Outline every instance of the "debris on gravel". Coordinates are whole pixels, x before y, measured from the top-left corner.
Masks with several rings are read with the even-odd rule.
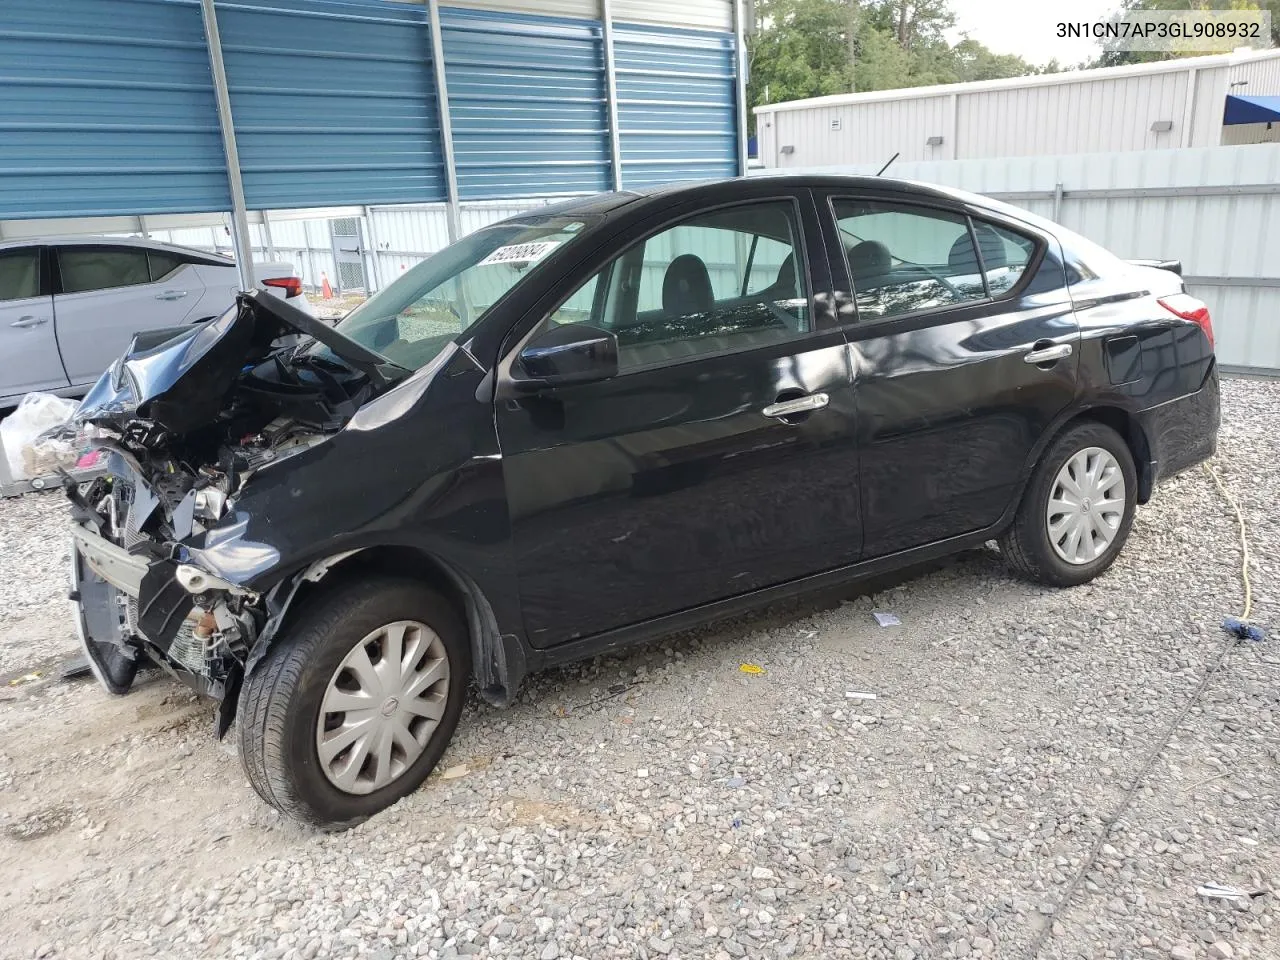
[[[1241,503],[1253,547],[1254,619],[1272,628],[1272,640],[1235,645],[1118,820],[1106,830],[1147,759],[1228,641],[1219,623],[1242,606],[1237,522],[1200,468],[1170,480],[1140,513],[1118,564],[1090,586],[1058,592],[1011,579],[993,551],[978,551],[861,596],[854,587],[672,638],[633,653],[540,675],[505,712],[472,701],[446,758],[424,788],[366,824],[341,835],[312,834],[280,818],[249,791],[230,746],[211,739],[213,708],[161,677],[118,699],[88,683],[29,685],[0,703],[0,949],[6,957],[109,958],[590,958],[1024,958],[1041,933],[1040,958],[1272,960],[1280,937],[1280,579],[1280,430],[1280,383],[1226,381],[1218,472]],[[64,522],[52,497],[0,503],[5,565],[0,616],[63,618]],[[1205,898],[1196,892],[1209,883],[1261,894],[1240,899]],[[892,609],[901,625],[881,629],[870,614]]]

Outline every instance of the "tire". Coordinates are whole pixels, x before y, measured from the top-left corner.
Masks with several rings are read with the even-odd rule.
[[[417,789],[440,760],[459,722],[470,672],[469,638],[457,611],[443,596],[412,580],[373,578],[351,582],[316,600],[274,644],[245,683],[239,701],[239,746],[242,765],[256,793],[278,810],[308,825],[331,831],[351,828]],[[399,700],[421,703],[406,693],[393,700],[375,692],[370,707],[349,713],[326,711],[324,723],[346,724],[348,717],[362,718],[350,726],[374,730],[325,764],[319,740],[347,729],[322,729],[321,711],[350,689],[362,695],[366,692],[347,665],[364,645],[367,659],[356,670],[362,678],[394,661],[381,659],[384,641],[402,624],[417,624],[401,631],[402,664],[417,656],[438,670],[441,647],[447,676],[436,679],[425,692],[444,699],[439,719],[421,720],[398,706]],[[386,771],[402,768],[389,782],[379,783],[381,754],[378,737],[393,722],[377,719],[391,715],[418,730],[425,743],[416,759],[401,747],[403,730],[385,734],[395,742],[388,749]],[[360,744],[370,757],[349,778],[351,790],[338,787],[333,771],[353,768]]]
[[[999,540],[1000,551],[1013,572],[1026,580],[1055,587],[1075,586],[1093,580],[1113,563],[1129,536],[1136,507],[1137,477],[1131,450],[1118,433],[1104,424],[1088,421],[1072,424],[1050,444],[1034,471],[1012,523]],[[1124,502],[1102,517],[1089,497],[1078,497],[1058,485],[1060,476],[1070,462],[1098,464],[1106,459],[1087,451],[1105,451],[1118,468],[1123,485],[1123,496],[1116,496],[1119,487],[1112,486],[1098,502],[1105,508],[1119,500]],[[1056,548],[1049,524],[1065,524],[1067,529],[1077,523],[1076,516],[1090,516],[1093,529],[1089,543],[1098,554],[1085,561],[1089,547],[1081,536],[1075,563],[1068,560],[1060,550],[1071,556],[1070,533]],[[1082,504],[1073,514],[1049,514],[1051,497],[1056,493],[1065,498]],[[1103,548],[1103,538],[1108,532],[1112,539]],[[1110,526],[1121,508],[1113,532]],[[1104,469],[1100,476],[1115,477]],[[1062,504],[1064,499],[1055,499],[1055,504]]]

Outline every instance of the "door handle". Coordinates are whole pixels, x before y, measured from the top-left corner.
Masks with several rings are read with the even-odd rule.
[[[1039,348],[1033,348],[1024,355],[1024,362],[1031,364],[1039,364],[1050,363],[1070,356],[1073,351],[1071,344],[1058,344]]]
[[[160,294],[156,295],[155,300],[174,301],[184,298],[188,295],[188,291],[182,290],[167,290]]]
[[[808,395],[773,403],[763,408],[762,413],[765,417],[780,418],[815,411],[826,407],[829,402],[829,396],[824,393],[815,393]]]
[[[17,328],[28,328],[44,324],[48,322],[48,317],[39,317],[32,315],[26,315],[11,323],[11,326]]]

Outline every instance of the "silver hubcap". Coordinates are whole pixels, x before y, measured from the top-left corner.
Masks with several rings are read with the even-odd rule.
[[[317,724],[316,743],[321,768],[328,780],[343,792],[366,795],[396,780],[419,758],[443,716],[448,698],[450,670],[447,653],[439,636],[425,624],[413,621],[396,621],[371,632],[352,648],[334,673],[324,695]]]
[[[1068,563],[1080,565],[1094,561],[1105,552],[1117,535],[1126,510],[1126,492],[1122,469],[1112,453],[1098,447],[1088,447],[1071,456],[1059,471],[1052,487],[1046,511],[1046,521],[1049,540],[1056,554]]]

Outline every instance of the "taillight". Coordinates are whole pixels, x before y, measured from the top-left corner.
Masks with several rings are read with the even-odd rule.
[[[1202,301],[1183,292],[1160,298],[1158,302],[1172,313],[1183,319],[1196,323],[1204,332],[1212,349],[1214,345],[1214,336],[1209,307]]]
[[[301,278],[297,277],[274,277],[272,278],[267,278],[262,281],[264,285],[285,290],[285,295],[286,299],[302,295],[303,290]]]

